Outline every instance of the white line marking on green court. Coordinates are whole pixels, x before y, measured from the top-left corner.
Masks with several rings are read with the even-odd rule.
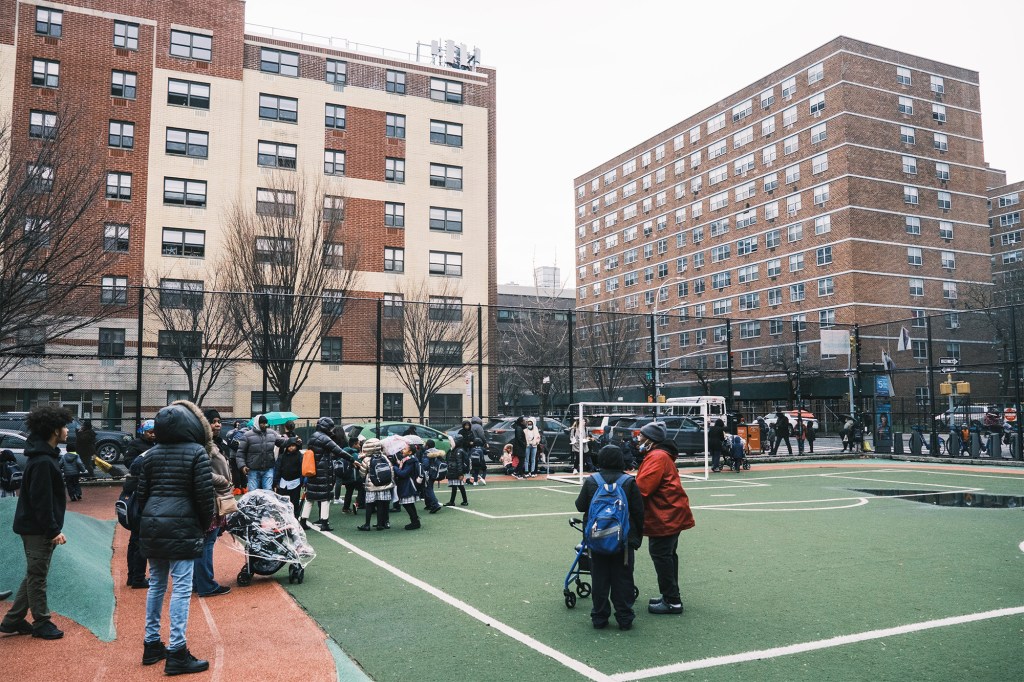
[[[812,500],[772,501],[735,503],[716,505],[705,505],[691,506],[692,509],[703,510],[728,511],[784,512],[801,511],[825,511],[850,508],[867,505],[870,498],[862,497],[847,497],[845,498],[836,498]],[[812,507],[767,508],[767,507],[787,505],[826,503],[838,503],[845,502],[849,504],[835,504],[828,506]]]
[[[611,675],[609,679],[613,682],[627,682],[683,672],[798,654],[932,629],[1024,614],[1024,606],[1020,606],[909,624],[891,628],[882,629],[762,650],[715,657]]]
[[[402,580],[424,591],[486,625],[495,629],[535,651],[596,682],[610,682],[610,676],[577,660],[482,612],[468,604],[380,559],[330,532],[317,531],[324,536],[377,566],[391,573]]]

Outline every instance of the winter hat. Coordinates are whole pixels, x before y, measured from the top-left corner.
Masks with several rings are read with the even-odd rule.
[[[320,417],[317,423],[317,429],[325,433],[330,433],[334,428],[335,424],[333,420],[329,417]]]
[[[624,457],[621,449],[615,445],[606,445],[599,451],[597,460],[598,468],[623,471],[625,466]]]
[[[211,408],[203,409],[203,414],[209,423],[217,419],[221,419],[220,413],[215,409]]]
[[[664,441],[667,437],[667,431],[664,423],[662,422],[654,421],[643,426],[640,431],[643,436],[656,443]]]
[[[361,453],[364,455],[370,455],[378,453],[382,450],[382,444],[380,440],[375,438],[369,438],[362,443]]]

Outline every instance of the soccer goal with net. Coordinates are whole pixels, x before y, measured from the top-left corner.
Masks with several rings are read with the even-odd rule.
[[[633,437],[633,432],[645,424],[655,420],[664,422],[670,439],[674,441],[681,453],[693,453],[703,458],[702,470],[685,469],[680,471],[680,477],[696,480],[709,480],[710,464],[708,447],[709,410],[706,401],[686,408],[686,416],[681,416],[679,407],[666,403],[582,402],[571,405],[567,413],[567,419],[571,424],[571,452],[576,464],[576,473],[548,476],[552,480],[580,484],[589,474],[584,471],[584,461],[588,450],[595,457],[597,453],[596,441],[609,426],[612,430],[610,436],[612,444],[621,445],[623,437]]]

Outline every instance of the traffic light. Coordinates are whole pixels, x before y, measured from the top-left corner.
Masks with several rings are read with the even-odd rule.
[[[730,351],[728,354],[728,366],[731,370],[734,366],[734,359],[735,353]]]
[[[856,355],[857,351],[857,339],[855,335],[851,334],[849,337],[849,342],[851,355]]]

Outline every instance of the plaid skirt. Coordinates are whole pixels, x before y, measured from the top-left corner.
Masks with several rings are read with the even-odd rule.
[[[461,479],[448,479],[448,487],[453,488],[461,487],[465,487],[465,482]]]
[[[418,495],[413,495],[408,497],[404,497],[399,499],[399,504],[403,505],[408,504],[413,504],[419,499]]]
[[[372,491],[367,490],[365,493],[365,500],[367,504],[380,501],[390,502],[394,500],[395,492],[395,488],[384,489],[386,490]]]

